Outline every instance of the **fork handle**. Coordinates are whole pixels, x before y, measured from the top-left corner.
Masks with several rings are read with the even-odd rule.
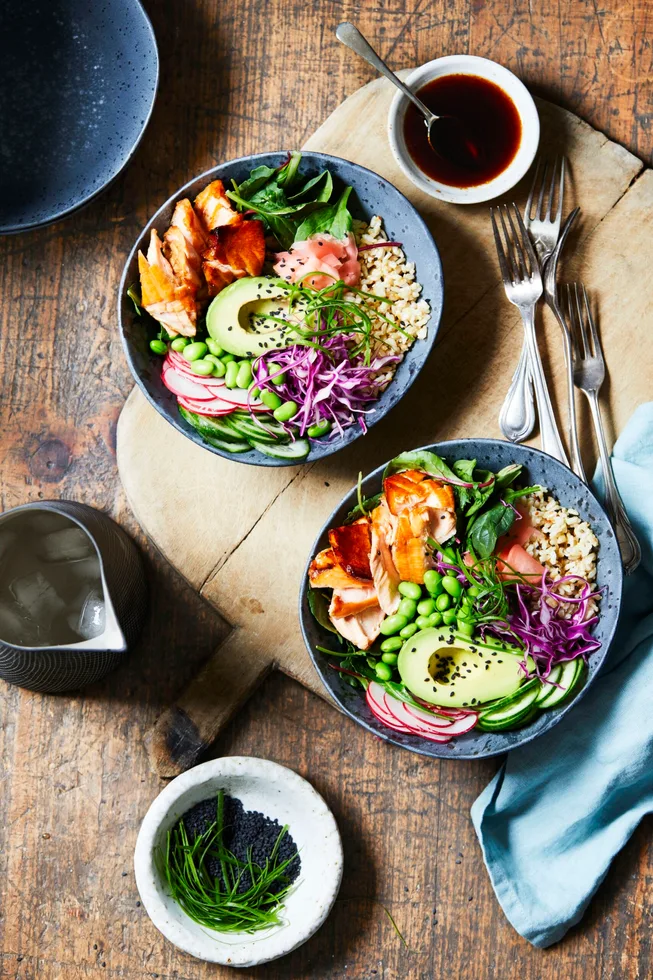
[[[535,327],[535,304],[519,307],[522,317],[527,345],[539,419],[542,450],[568,466],[568,460],[560,438],[548,390],[537,343]]]
[[[629,574],[634,571],[641,561],[641,548],[629,520],[616,485],[604,430],[598,396],[598,392],[594,390],[585,390],[590,407],[598,444],[606,491],[605,500],[606,510],[615,531],[621,554],[625,572]]]
[[[515,443],[522,442],[530,435],[535,425],[535,411],[528,350],[525,341],[522,348],[519,362],[500,411],[499,422],[502,433],[510,441]]]

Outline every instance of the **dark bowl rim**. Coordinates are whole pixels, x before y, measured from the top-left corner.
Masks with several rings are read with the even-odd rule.
[[[84,208],[109,189],[124,172],[138,149],[150,122],[158,94],[160,79],[160,59],[157,41],[151,19],[140,0],[129,0],[139,8],[146,27],[150,35],[154,57],[155,75],[155,82],[149,107],[138,135],[129,150],[118,170],[99,187],[91,192],[85,197],[66,208],[39,221],[33,221],[28,224],[20,224],[0,225],[0,236],[7,236],[30,232],[48,226],[66,218]]]
[[[250,163],[255,165],[257,161],[275,154],[287,154],[287,150],[271,150],[254,154],[248,154],[223,162],[193,177],[171,194],[167,199],[150,217],[138,235],[126,259],[120,279],[117,300],[118,321],[122,348],[133,379],[149,403],[161,417],[177,431],[196,445],[216,456],[246,465],[271,467],[307,465],[328,457],[342,450],[362,436],[362,432],[343,445],[338,445],[334,440],[333,447],[316,458],[309,456],[303,460],[283,459],[262,461],[257,458],[245,458],[222,451],[195,438],[178,420],[169,418],[161,412],[155,398],[150,394],[145,383],[134,367],[123,321],[122,307],[131,265],[146,236],[161,212],[173,205],[196,182],[212,176],[216,171],[228,166]],[[367,168],[344,158],[314,150],[300,150],[303,158],[317,157],[325,161],[332,161],[337,164],[344,163],[390,187],[403,201],[413,220],[419,225],[432,246],[433,254],[430,261],[440,280],[440,295],[437,311],[432,310],[428,325],[427,337],[416,342],[422,343],[422,365],[408,381],[403,393],[396,403],[366,422],[368,431],[399,405],[404,396],[418,378],[434,346],[441,325],[444,302],[444,281],[441,255],[433,234],[415,205],[393,184],[384,177]]]
[[[442,746],[443,754],[437,755],[420,744],[408,745],[398,741],[390,728],[387,735],[373,727],[337,698],[324,679],[324,663],[319,661],[308,638],[305,622],[304,604],[308,594],[308,571],[318,543],[349,496],[357,490],[354,486],[340,501],[323,524],[315,538],[304,568],[298,602],[299,622],[303,640],[314,667],[329,697],[340,710],[372,735],[397,747],[428,758],[453,762],[484,759],[501,756],[547,734],[580,701],[599,675],[612,645],[619,622],[622,602],[624,573],[622,563],[618,564],[618,587],[615,591],[616,612],[613,625],[595,661],[597,668],[575,697],[551,716],[551,723],[542,731],[529,734],[529,725],[524,728],[525,737],[514,745],[496,750],[460,753],[448,757],[444,752],[446,745]],[[446,458],[448,448],[463,443],[472,442],[490,447],[499,444],[508,446],[513,445],[506,440],[481,437],[463,437],[416,447],[414,451],[427,450],[436,452]],[[574,480],[588,492],[607,526],[611,527],[606,511],[591,487],[583,483],[571,469],[541,450],[534,447],[519,444],[519,449],[558,464],[568,470]],[[388,461],[363,476],[363,483],[369,478],[381,475]],[[432,744],[421,738],[421,743]],[[416,743],[419,736],[415,734]]]

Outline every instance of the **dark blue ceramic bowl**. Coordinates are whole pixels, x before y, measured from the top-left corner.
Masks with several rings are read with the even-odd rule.
[[[330,155],[308,152],[302,155],[301,173],[314,174],[328,167],[334,179],[335,196],[342,187],[350,185],[354,188],[348,204],[355,218],[368,221],[375,214],[382,216],[389,239],[401,241],[408,260],[416,264],[416,277],[423,287],[421,297],[428,301],[432,311],[426,339],[416,341],[404,357],[391,383],[375,404],[375,411],[366,417],[368,427],[373,426],[397,404],[420,372],[433,346],[440,322],[443,300],[442,268],[438,250],[427,226],[412,204],[389,182],[365,168]],[[138,280],[137,255],[139,250],[147,250],[151,228],[156,227],[161,235],[168,227],[175,203],[182,197],[192,198],[212,180],[218,178],[228,185],[232,178],[240,183],[256,165],[279,166],[287,156],[283,153],[268,153],[240,158],[213,168],[179,189],[154,215],[139,237],[127,261],[120,285],[119,314],[123,345],[134,378],[148,400],[165,419],[186,436],[208,451],[241,463],[269,466],[297,465],[297,461],[273,459],[255,451],[234,455],[206,445],[196,431],[181,418],[175,398],[161,382],[161,359],[150,353],[146,332],[126,294],[129,284]],[[360,426],[352,425],[342,438],[314,442],[306,462],[311,463],[338,451],[362,436]]]
[[[24,231],[54,222],[89,202],[112,182],[131,159],[150,117],[158,82],[158,53],[152,26],[139,0],[37,0],[31,3],[12,2],[0,3],[0,234]]]
[[[597,585],[604,590],[599,621],[593,633],[601,643],[600,649],[591,656],[586,683],[575,699],[557,709],[544,711],[529,725],[514,731],[491,733],[474,730],[445,744],[431,742],[416,736],[396,733],[381,724],[371,712],[360,689],[351,688],[341,674],[329,667],[326,659],[315,649],[317,645],[329,647],[334,637],[315,621],[308,606],[308,567],[315,554],[328,545],[328,529],[343,523],[347,514],[357,503],[356,489],[352,489],[324,525],[309,556],[301,590],[299,611],[301,628],[308,651],[326,688],[344,712],[375,735],[387,741],[426,756],[461,759],[490,757],[504,753],[543,734],[557,724],[590,687],[608,652],[618,622],[623,580],[621,558],[613,530],[603,509],[589,488],[568,468],[543,452],[527,447],[489,439],[461,439],[423,447],[449,460],[476,458],[480,467],[496,471],[511,463],[522,463],[525,484],[538,484],[548,488],[564,506],[576,509],[591,525],[599,541]],[[367,476],[362,485],[363,497],[379,493],[384,465]]]

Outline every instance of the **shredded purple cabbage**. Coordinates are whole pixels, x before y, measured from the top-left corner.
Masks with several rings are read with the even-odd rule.
[[[376,357],[366,366],[363,354],[352,355],[351,348],[357,339],[355,335],[337,333],[320,338],[319,347],[296,344],[284,349],[267,351],[257,358],[252,368],[257,388],[274,392],[287,401],[294,401],[300,408],[288,425],[289,432],[295,425],[303,436],[308,428],[325,420],[331,422],[337,434],[342,435],[345,428],[357,422],[363,431],[367,431],[364,415],[376,410],[370,405],[379,397],[387,383],[387,379],[379,380],[376,375],[385,367],[401,360],[399,355]],[[283,376],[283,381],[275,386],[272,380]],[[280,367],[276,370],[269,370],[270,362]]]

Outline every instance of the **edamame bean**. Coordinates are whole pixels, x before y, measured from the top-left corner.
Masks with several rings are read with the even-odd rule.
[[[225,365],[235,360],[235,356],[229,352],[221,354],[221,360]]]
[[[386,681],[392,679],[392,668],[386,663],[382,662],[378,662],[375,667],[375,671],[378,678]]]
[[[462,633],[467,636],[472,637],[474,632],[474,625],[471,621],[461,620],[459,617],[457,621],[458,630]]]
[[[172,340],[170,345],[173,350],[177,352],[181,352],[189,345],[190,341],[187,337],[178,336],[180,337],[176,337]]]
[[[195,342],[187,345],[182,351],[182,355],[187,361],[192,362],[199,359],[202,359],[208,351],[207,345],[202,342]]]
[[[438,595],[435,601],[436,609],[441,612],[448,610],[451,604],[451,598],[447,593],[443,592],[442,594]]]
[[[207,338],[205,342],[210,353],[215,356],[219,357],[223,352],[223,348],[212,338]]]
[[[226,373],[226,367],[218,356],[208,354],[204,360],[210,361],[214,366],[213,372],[213,376],[220,378],[224,377]]]
[[[239,367],[238,363],[234,361],[230,361],[226,367],[225,380],[226,388],[233,389],[237,387],[237,382]]]
[[[310,438],[318,438],[330,432],[332,427],[332,423],[328,419],[324,419],[319,422],[309,427],[307,433]]]
[[[247,389],[252,381],[252,373],[251,362],[248,360],[244,360],[240,362],[237,377],[237,387],[243,389]]]
[[[251,387],[251,392],[252,398],[256,399],[260,398],[261,393],[260,389],[253,381]]]
[[[398,614],[405,616],[408,621],[412,620],[415,617],[417,609],[417,604],[413,599],[407,598],[403,598],[400,602],[397,611]]]
[[[422,595],[421,587],[418,584],[406,581],[401,581],[398,586],[398,590],[401,595],[416,601],[420,599]]]
[[[433,599],[429,598],[418,602],[417,607],[417,613],[422,616],[430,616],[436,609],[435,603]]]
[[[399,631],[399,636],[405,640],[410,638],[417,632],[418,628],[415,622],[410,623]]]
[[[385,636],[390,636],[398,632],[408,625],[408,621],[406,617],[398,614],[395,614],[388,617],[381,623],[380,632]]]
[[[285,377],[285,373],[278,374],[281,370],[281,365],[275,362],[268,362],[267,367],[268,375],[269,379],[273,385],[278,386],[284,383]],[[277,375],[274,377],[270,377],[270,375]]]
[[[440,626],[442,622],[442,615],[439,611],[435,611],[428,616],[429,626],[433,628]]]
[[[213,374],[213,372],[215,365],[211,362],[205,359],[200,359],[191,362],[191,370],[198,375],[207,377]]]
[[[445,548],[440,545],[438,548],[439,552],[443,555],[444,559],[451,564],[456,564],[456,556],[455,551],[451,548]]]
[[[472,597],[478,597],[481,593],[481,589],[477,586],[470,586],[467,591],[467,594]]]
[[[442,580],[442,585],[445,591],[452,597],[457,598],[462,594],[462,585],[454,575],[445,575]]]
[[[384,652],[381,658],[382,662],[387,664],[392,665],[396,664],[398,659],[398,654],[395,652]]]
[[[419,630],[425,629],[430,627],[430,616],[418,616],[415,622]]]
[[[168,349],[167,344],[163,341],[159,339],[155,339],[151,341],[149,345],[152,352],[158,355],[163,355],[167,354]]]
[[[274,392],[265,390],[261,392],[261,399],[264,405],[268,408],[274,410],[278,409],[283,403],[281,398]]]
[[[380,648],[382,652],[394,652],[402,648],[403,642],[399,636],[392,636],[382,642]]]
[[[280,422],[286,422],[293,418],[298,413],[298,406],[296,402],[292,401],[286,401],[273,411],[274,418]]]
[[[433,596],[439,595],[442,591],[442,575],[435,570],[429,569],[424,574],[424,584],[428,592]]]
[[[456,621],[456,611],[453,609],[446,609],[442,614],[443,625],[450,626]]]

